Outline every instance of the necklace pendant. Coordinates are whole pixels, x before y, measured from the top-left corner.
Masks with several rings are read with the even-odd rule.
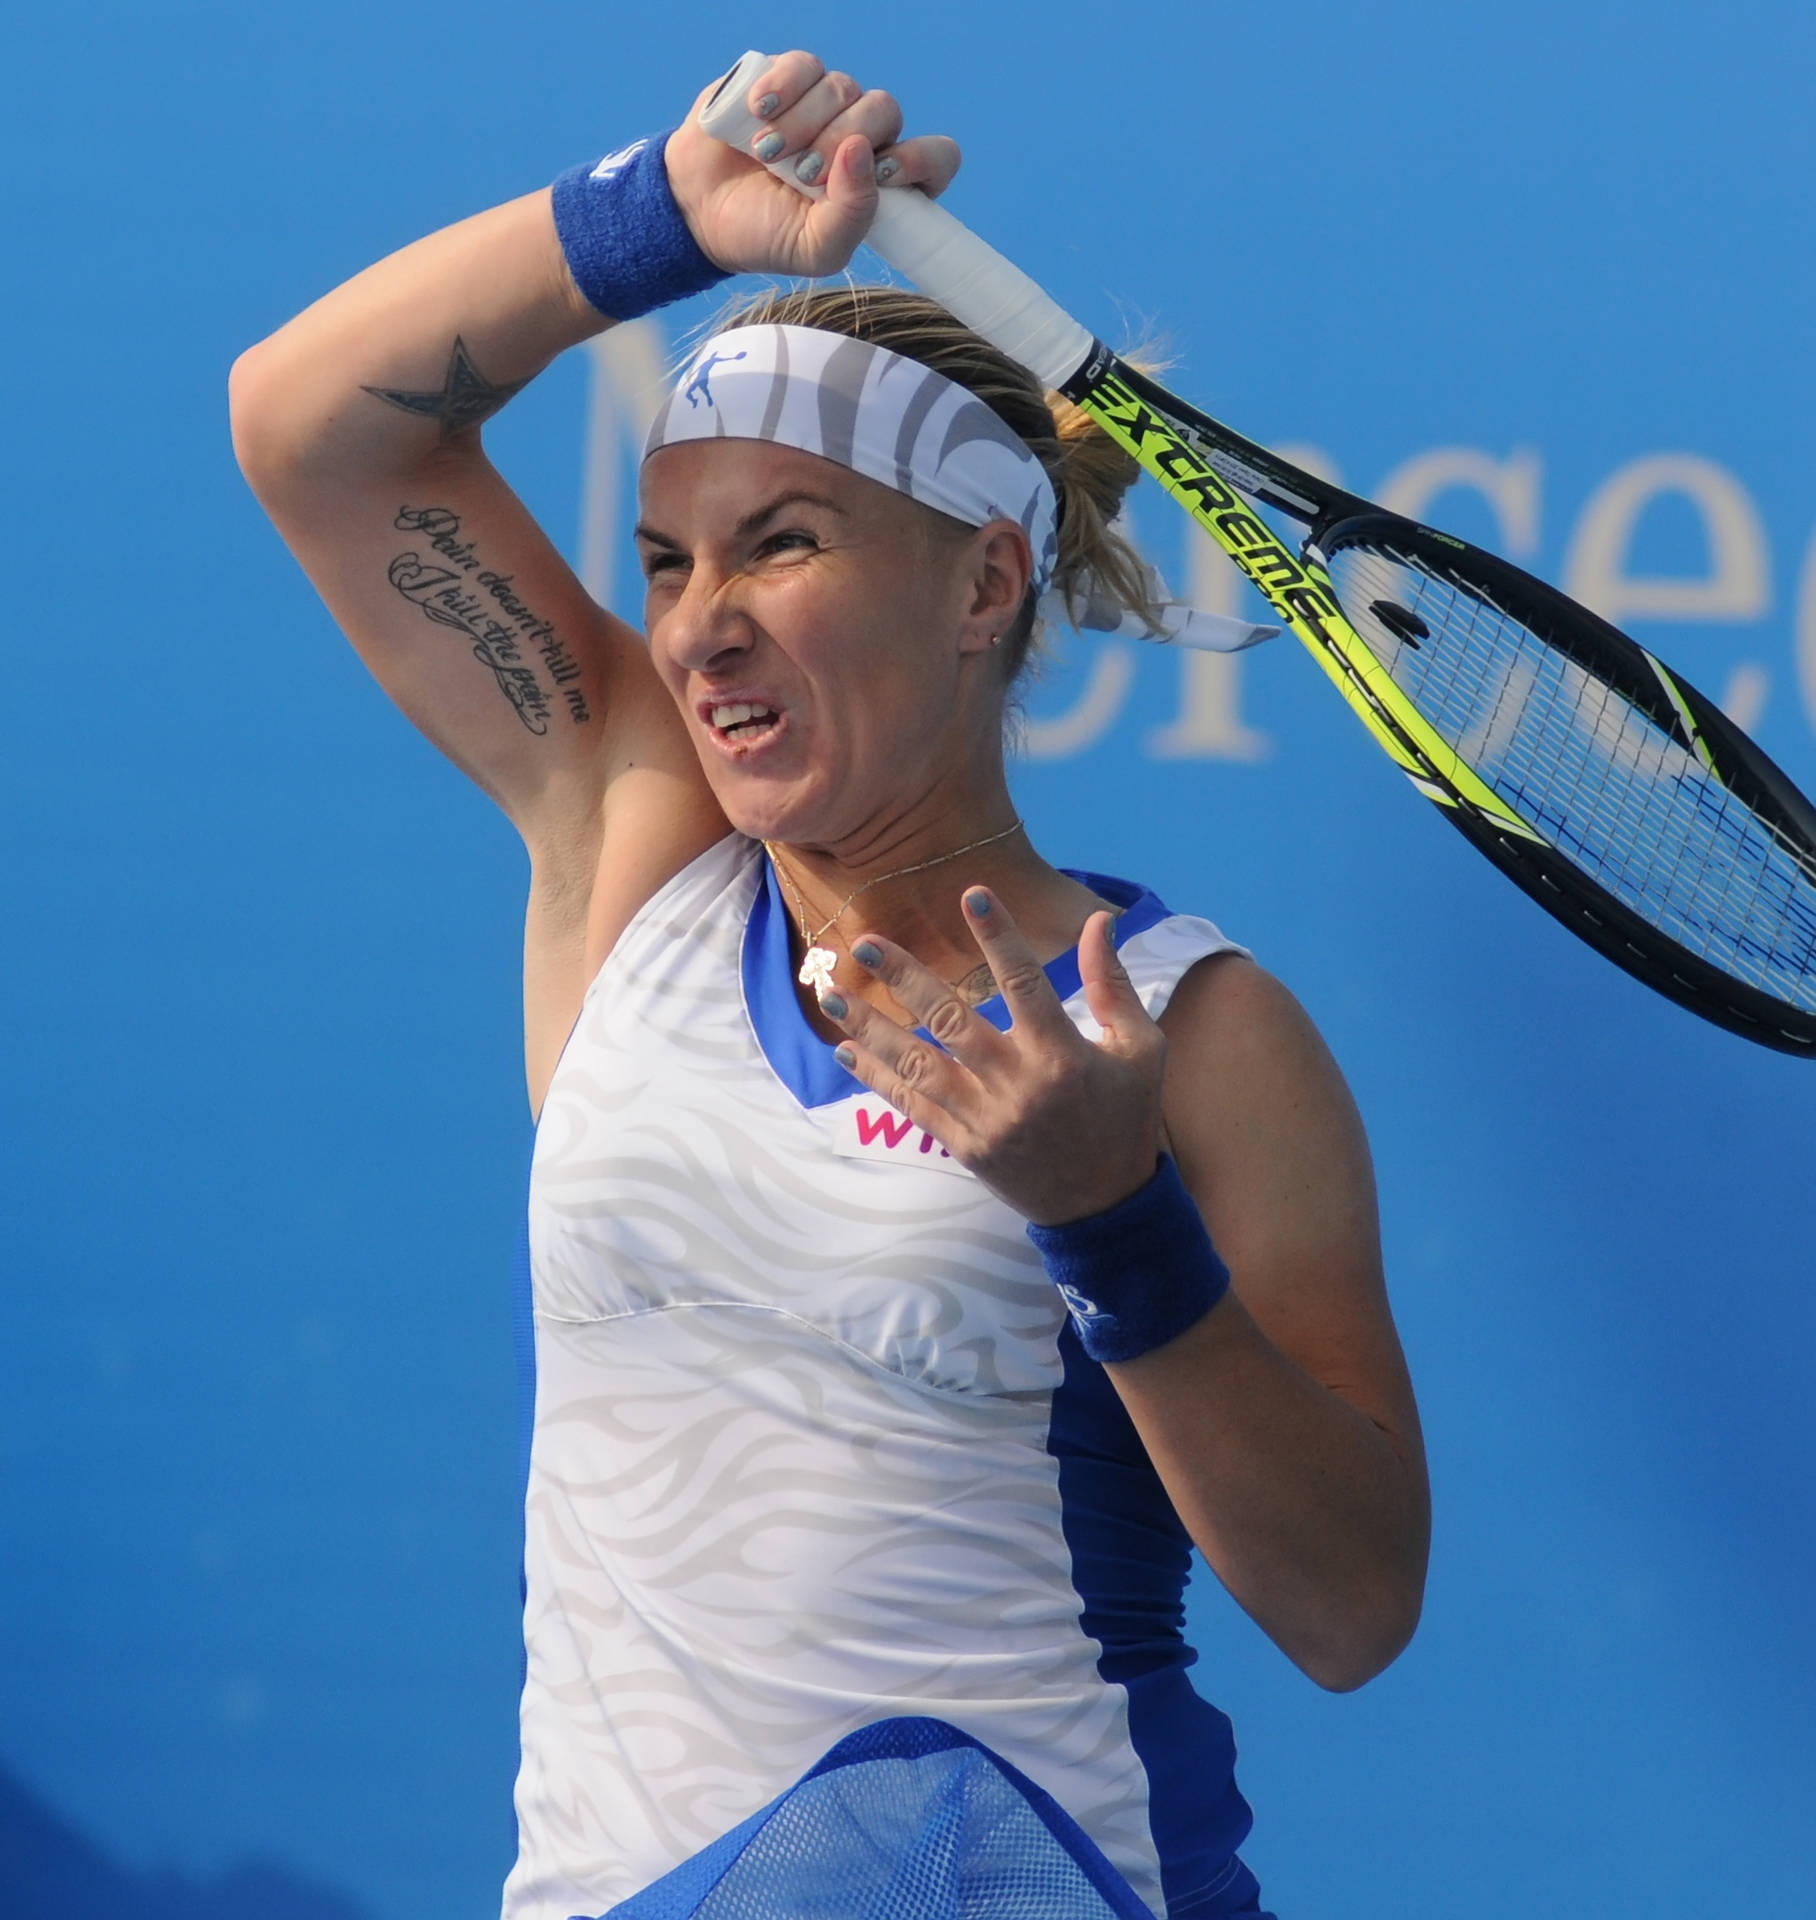
[[[817,999],[831,990],[837,957],[835,953],[823,947],[815,945],[808,948],[797,977],[800,983],[812,989]]]

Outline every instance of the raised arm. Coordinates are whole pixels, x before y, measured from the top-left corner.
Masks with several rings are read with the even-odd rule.
[[[249,481],[353,644],[403,711],[531,833],[552,794],[560,810],[594,797],[607,712],[635,674],[635,635],[598,611],[484,455],[480,425],[558,353],[610,324],[580,293],[565,265],[545,189],[464,221],[384,259],[318,301],[236,363],[229,388],[236,451]]]
[[[827,194],[815,204],[687,123],[664,142],[615,155],[567,188],[559,229],[552,192],[544,188],[429,236],[368,268],[239,358],[230,381],[234,445],[249,481],[337,620],[393,700],[430,739],[501,804],[531,848],[533,875],[527,976],[532,1088],[566,1030],[588,967],[642,900],[723,829],[678,716],[653,674],[638,633],[597,606],[484,454],[483,422],[558,354],[622,318],[741,269],[813,275],[841,268],[869,225],[877,190],[874,151],[897,141],[901,117],[893,101],[797,52],[779,57],[752,97],[791,158],[817,154]],[[919,139],[892,148],[893,173],[937,189],[957,165],[951,142]]]

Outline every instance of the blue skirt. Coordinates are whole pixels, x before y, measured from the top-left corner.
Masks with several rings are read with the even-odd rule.
[[[880,1721],[845,1738],[795,1785],[723,1837],[605,1916],[603,1920],[1155,1920],[1149,1908],[1053,1798],[979,1742],[937,1719],[904,1717]]]

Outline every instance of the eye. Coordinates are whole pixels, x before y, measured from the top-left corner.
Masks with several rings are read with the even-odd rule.
[[[662,549],[645,550],[642,561],[645,580],[653,583],[660,575],[676,573],[684,569],[688,564],[686,555]]]
[[[796,527],[779,530],[765,537],[756,550],[759,555],[795,551],[818,551],[820,544],[816,536],[808,529]]]

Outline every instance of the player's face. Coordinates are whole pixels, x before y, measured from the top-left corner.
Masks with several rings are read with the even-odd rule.
[[[828,847],[859,845],[947,787],[957,800],[1001,737],[1001,690],[969,610],[975,597],[967,561],[969,531],[830,461],[768,442],[685,442],[661,450],[644,465],[638,543],[647,581],[646,622],[653,662],[688,724],[708,779],[732,825],[753,836]]]

